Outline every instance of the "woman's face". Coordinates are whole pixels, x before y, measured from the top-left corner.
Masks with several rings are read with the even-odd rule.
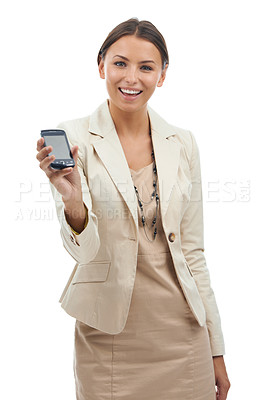
[[[106,53],[104,61],[102,59],[99,65],[99,72],[101,78],[106,80],[107,89],[111,103],[121,110],[130,112],[137,111],[146,106],[156,87],[162,86],[168,65],[162,70],[162,61],[160,53],[156,46],[147,40],[142,39],[132,35],[122,37],[110,46]]]

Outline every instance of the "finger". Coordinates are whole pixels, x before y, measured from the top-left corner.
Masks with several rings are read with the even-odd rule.
[[[226,400],[227,396],[227,390],[222,387],[219,389],[219,395],[218,399],[221,400]]]
[[[44,139],[42,136],[37,142],[37,149],[36,147],[37,151],[40,151],[44,145]]]
[[[56,180],[62,178],[67,175],[68,175],[73,172],[73,168],[72,167],[61,169],[63,170],[55,170],[50,167],[48,169],[47,175],[49,178],[52,184]]]
[[[36,157],[37,159],[37,160],[41,162],[41,161],[45,159],[50,152],[52,152],[52,146],[48,146],[43,148],[37,153]]]
[[[217,386],[218,390],[218,400],[226,400],[227,398],[227,394],[229,389],[225,384],[223,385],[224,384]]]
[[[48,172],[47,170],[51,163],[55,160],[55,156],[53,155],[45,157],[41,160],[41,161],[39,165],[42,170],[46,173]]]
[[[77,169],[78,154],[78,146],[76,145],[72,147],[71,150],[72,155],[75,162],[75,166]]]

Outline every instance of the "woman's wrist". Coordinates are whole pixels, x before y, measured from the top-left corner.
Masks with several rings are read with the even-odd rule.
[[[64,209],[65,215],[67,222],[72,228],[75,232],[80,233],[81,233],[85,226],[87,218],[86,217],[87,213],[87,209],[82,199],[80,200],[73,200],[64,202]]]

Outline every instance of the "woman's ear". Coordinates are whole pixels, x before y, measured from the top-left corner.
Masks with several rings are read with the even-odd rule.
[[[157,87],[161,87],[162,86],[165,79],[168,66],[168,64],[166,64],[164,69],[163,70],[161,74],[161,76],[157,84]]]
[[[104,64],[102,57],[101,60],[98,66],[100,78],[103,79],[105,79]]]

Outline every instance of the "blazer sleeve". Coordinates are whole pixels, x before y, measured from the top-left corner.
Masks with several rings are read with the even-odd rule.
[[[84,263],[86,264],[95,258],[100,246],[100,240],[98,232],[98,221],[97,217],[92,210],[92,201],[84,170],[82,159],[81,149],[79,145],[78,169],[81,179],[83,200],[87,213],[87,223],[81,233],[77,234],[68,223],[65,216],[64,208],[64,204],[62,200],[62,196],[50,181],[50,186],[55,204],[57,216],[61,227],[60,232],[63,243],[63,245],[68,252],[75,260],[78,264]],[[70,136],[68,133],[68,128],[63,124],[59,124],[57,128],[65,130],[71,147],[74,145],[71,140]]]
[[[220,317],[214,293],[211,286],[209,270],[208,270],[204,254],[204,238],[203,215],[202,193],[201,172],[199,152],[198,147],[193,134],[190,131],[192,146],[191,146],[190,169],[192,186],[190,202],[183,216],[180,227],[181,239],[181,244],[182,250],[191,270],[206,311],[206,322],[211,346],[212,356],[221,355],[225,355],[225,349]]]

